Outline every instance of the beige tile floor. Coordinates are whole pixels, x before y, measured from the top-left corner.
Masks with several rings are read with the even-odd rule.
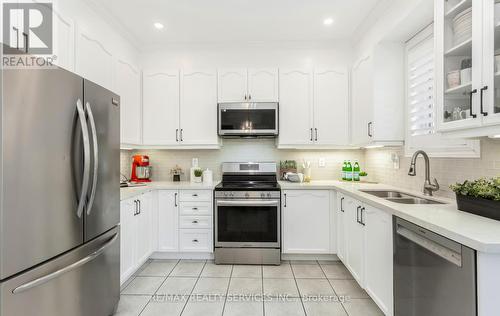
[[[172,315],[209,316],[213,315],[226,316],[251,316],[256,315],[277,316],[281,315],[288,316],[301,315],[316,316],[377,316],[383,314],[365,292],[357,284],[342,263],[333,261],[284,261],[281,266],[267,266],[215,265],[212,261],[200,260],[150,260],[122,286],[121,299],[115,316],[168,316]]]

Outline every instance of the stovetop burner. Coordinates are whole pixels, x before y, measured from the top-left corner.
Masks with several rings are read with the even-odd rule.
[[[222,167],[223,174],[222,175],[222,182],[214,188],[217,191],[279,191],[280,187],[277,180],[277,168],[276,163],[224,163]]]

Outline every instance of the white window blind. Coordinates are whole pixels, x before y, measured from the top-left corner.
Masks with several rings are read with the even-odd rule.
[[[407,51],[408,99],[409,131],[411,136],[417,136],[433,134],[435,132],[434,85],[434,41],[432,33],[430,35],[420,38],[409,46]]]
[[[440,133],[436,132],[436,112],[434,94],[435,75],[434,68],[434,42],[433,25],[430,25],[406,42],[406,69],[407,101],[406,99],[407,123],[405,145],[405,156],[411,156],[417,150],[425,150],[431,157],[469,157],[474,158],[480,156],[480,143],[476,140],[467,140],[455,138],[452,139],[443,137]]]

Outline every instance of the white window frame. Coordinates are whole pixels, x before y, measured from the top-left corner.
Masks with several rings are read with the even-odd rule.
[[[408,64],[408,54],[411,49],[423,41],[430,37],[434,37],[433,23],[419,32],[405,43],[405,91],[405,124],[406,128],[405,157],[411,157],[415,151],[420,150],[426,151],[430,157],[445,158],[480,158],[480,140],[469,140],[453,138],[447,138],[440,133],[436,133],[427,135],[416,136],[412,136],[410,128],[411,124],[410,119],[409,89],[408,84],[409,79]],[[438,111],[438,107],[434,104],[434,119],[441,115]],[[437,100],[436,95],[434,95],[434,102]],[[434,78],[434,85],[436,85],[436,78]],[[437,126],[435,121],[434,128]],[[422,146],[423,142],[427,145]],[[434,94],[436,93],[436,89],[434,89]]]

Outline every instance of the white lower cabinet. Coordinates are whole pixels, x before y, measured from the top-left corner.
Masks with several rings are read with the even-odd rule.
[[[339,193],[337,200],[337,240],[338,256],[345,265],[362,288],[363,287],[386,316],[393,316],[393,256],[392,215],[360,202],[353,198]]]
[[[120,208],[121,235],[120,246],[121,250],[120,261],[120,282],[123,283],[148,259],[152,252],[152,202],[153,194],[149,192],[134,198],[122,201]]]
[[[282,204],[282,252],[286,254],[328,254],[333,252],[334,246],[331,240],[331,221],[333,214],[331,211],[330,191],[324,190],[287,190],[283,191]]]
[[[212,190],[160,190],[158,193],[158,252],[213,252],[213,243]]]
[[[167,252],[178,252],[178,219],[179,215],[178,198],[178,190],[159,190],[158,195],[158,251]]]
[[[362,285],[364,281],[364,261],[365,247],[364,240],[365,242],[364,233],[365,229],[361,221],[362,204],[359,202],[347,196],[345,200],[346,230],[347,248],[346,255],[347,253],[346,266],[350,271],[356,281]]]
[[[367,205],[365,205],[363,210],[365,225],[365,289],[384,313],[386,315],[392,315],[393,305],[393,255],[392,220],[391,215]]]

